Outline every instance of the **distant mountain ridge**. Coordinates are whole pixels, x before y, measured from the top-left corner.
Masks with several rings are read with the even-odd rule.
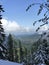
[[[16,41],[20,40],[23,46],[29,46],[30,48],[30,44],[31,45],[40,38],[40,34],[34,33],[36,34],[26,34],[22,35],[12,36],[14,37]]]
[[[15,36],[19,39],[28,39],[39,38],[40,36],[41,35],[36,33],[34,34],[29,34],[27,36],[27,34]]]

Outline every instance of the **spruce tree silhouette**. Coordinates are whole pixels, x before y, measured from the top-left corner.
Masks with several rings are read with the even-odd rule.
[[[3,29],[2,25],[2,21],[1,23],[2,17],[1,13],[4,12],[3,7],[2,9],[2,5],[0,5],[0,57],[1,59],[5,59],[7,49],[4,47],[3,43],[5,39],[4,27]]]

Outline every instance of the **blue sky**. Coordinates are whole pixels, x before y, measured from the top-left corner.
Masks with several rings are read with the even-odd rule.
[[[5,12],[4,14],[3,12],[3,18],[7,20],[12,22],[13,21],[17,22],[20,26],[24,27],[28,27],[33,29],[37,27],[39,24],[38,24],[34,27],[33,28],[33,23],[34,21],[39,19],[43,17],[43,13],[42,11],[41,15],[37,16],[37,11],[38,13],[39,6],[31,7],[29,11],[27,12],[26,13],[26,9],[28,6],[29,5],[33,3],[38,3],[36,2],[41,3],[47,1],[45,0],[35,0],[37,1],[33,0],[0,0],[0,1],[4,8]]]

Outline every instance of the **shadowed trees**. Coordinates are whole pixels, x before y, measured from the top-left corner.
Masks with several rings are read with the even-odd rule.
[[[4,11],[2,7],[2,5],[0,5],[0,57],[2,59],[6,59],[7,50],[4,44],[5,37],[4,28],[3,28],[1,20],[2,20],[2,14],[1,13],[4,12]]]

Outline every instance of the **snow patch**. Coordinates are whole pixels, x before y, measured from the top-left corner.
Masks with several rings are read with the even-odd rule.
[[[24,64],[16,63],[4,60],[0,60],[0,65],[22,65]]]

